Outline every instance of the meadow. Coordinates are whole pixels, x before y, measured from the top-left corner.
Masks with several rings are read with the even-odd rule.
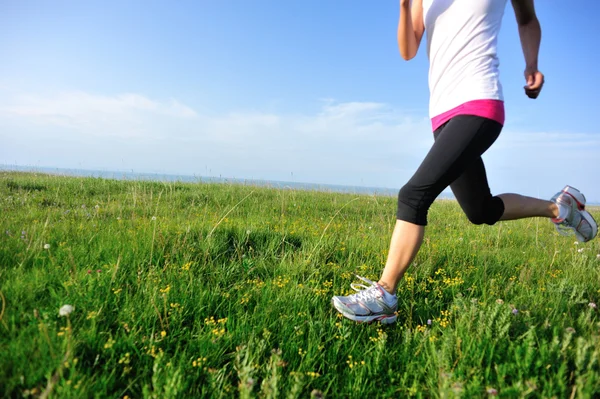
[[[113,398],[441,398],[454,397],[600,398],[600,321],[596,304],[600,302],[600,241],[577,245],[573,237],[558,236],[549,220],[532,219],[481,226],[471,225],[453,200],[437,200],[430,211],[425,244],[399,288],[398,322],[392,325],[358,324],[339,317],[330,304],[331,296],[349,293],[356,274],[376,281],[383,267],[395,218],[395,197],[273,189],[246,185],[110,180],[0,171],[0,397]],[[600,210],[591,212],[600,221]]]

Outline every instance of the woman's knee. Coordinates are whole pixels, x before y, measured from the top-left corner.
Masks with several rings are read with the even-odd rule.
[[[485,213],[483,209],[480,208],[476,210],[475,209],[471,209],[467,212],[465,212],[466,215],[468,219],[471,223],[476,225],[489,224],[494,224],[492,223],[486,223],[486,217]]]
[[[431,201],[428,200],[428,196],[426,191],[414,185],[409,182],[400,189],[398,195],[397,219],[424,226],[427,225],[427,216]]]
[[[481,224],[493,225],[499,221],[504,211],[504,206],[502,200],[498,197],[489,197],[474,206],[464,208],[464,211],[469,221],[476,225],[483,225]]]

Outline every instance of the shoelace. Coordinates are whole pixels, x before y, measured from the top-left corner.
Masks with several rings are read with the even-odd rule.
[[[365,282],[369,284],[368,286],[363,284],[357,283],[351,283],[351,288],[358,292],[355,294],[353,296],[355,300],[360,299],[368,301],[372,301],[381,296],[381,292],[378,288],[378,284],[370,280],[360,276],[356,275],[356,277]]]

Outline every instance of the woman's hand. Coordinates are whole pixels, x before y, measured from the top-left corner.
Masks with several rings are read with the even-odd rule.
[[[528,97],[532,99],[536,99],[539,95],[545,82],[544,74],[535,68],[526,68],[525,73],[526,85],[524,86],[525,92]]]

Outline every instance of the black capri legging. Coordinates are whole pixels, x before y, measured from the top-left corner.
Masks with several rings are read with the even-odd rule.
[[[435,142],[418,169],[405,186],[400,189],[398,197],[397,219],[423,226],[427,225],[427,216],[430,206],[442,191],[449,186],[469,220],[475,224],[495,224],[504,213],[504,202],[498,197],[493,197],[490,191],[483,162],[481,156],[497,139],[502,129],[502,125],[494,120],[472,115],[459,115],[451,119],[434,132]]]

